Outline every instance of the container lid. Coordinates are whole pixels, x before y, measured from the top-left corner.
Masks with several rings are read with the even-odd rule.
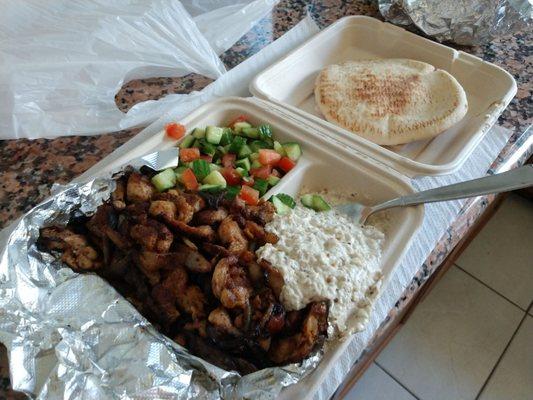
[[[333,140],[350,146],[409,177],[448,174],[458,169],[481,141],[516,93],[516,84],[512,76],[501,68],[468,54],[421,37],[391,24],[382,22],[374,18],[359,16],[350,16],[339,20],[310,39],[256,76],[250,85],[250,92],[256,97],[277,105],[278,111],[287,115],[298,116],[312,125],[315,130],[327,135]],[[323,119],[315,105],[314,98],[314,84],[316,76],[321,69],[328,65],[350,60],[385,58],[409,58],[425,62],[447,71],[455,77],[463,87],[467,96],[469,107],[467,115],[458,123],[435,138],[397,146],[380,146]]]

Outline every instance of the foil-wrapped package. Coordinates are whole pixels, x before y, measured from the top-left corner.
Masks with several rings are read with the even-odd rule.
[[[232,371],[226,371],[190,354],[187,350],[159,333],[136,309],[100,277],[90,274],[77,274],[49,254],[39,251],[36,246],[40,228],[44,226],[66,224],[73,213],[91,214],[110,194],[115,186],[112,178],[96,178],[86,183],[74,183],[55,189],[52,197],[39,205],[23,216],[7,239],[0,257],[0,340],[8,349],[11,380],[14,389],[40,399],[60,398],[65,399],[219,399],[270,399],[276,397],[283,387],[297,382],[316,367],[322,355],[319,350],[301,363],[265,369],[244,376]]]
[[[511,33],[530,24],[532,20],[533,4],[530,0],[378,0],[380,12],[386,20],[396,24],[403,25],[414,24],[426,34],[440,41],[451,41],[461,45],[476,45],[486,43],[496,36]]]

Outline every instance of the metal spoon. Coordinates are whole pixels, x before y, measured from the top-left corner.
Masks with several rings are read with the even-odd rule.
[[[481,195],[505,192],[527,187],[533,186],[533,165],[526,165],[510,171],[464,182],[428,190],[396,198],[374,206],[367,206],[357,203],[353,203],[336,206],[336,210],[359,222],[360,224],[364,224],[368,217],[377,212],[391,208],[396,207],[416,205],[425,203],[436,202],[473,197]]]

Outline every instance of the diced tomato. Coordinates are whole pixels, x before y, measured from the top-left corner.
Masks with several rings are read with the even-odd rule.
[[[186,189],[193,190],[197,190],[199,185],[195,175],[192,169],[188,168],[182,173],[182,177],[181,178]]]
[[[229,127],[233,128],[234,124],[238,122],[243,122],[248,120],[247,116],[243,115],[239,115],[239,116],[232,120],[228,125]]]
[[[280,154],[274,150],[268,149],[260,149],[259,152],[259,162],[263,165],[274,165],[278,163],[281,158]]]
[[[220,172],[226,181],[228,185],[232,186],[240,184],[241,180],[241,175],[234,169],[230,167],[227,167],[220,170]]]
[[[242,185],[253,187],[254,183],[255,185],[255,181],[252,177],[248,177],[245,181],[245,179],[242,180]]]
[[[180,161],[185,162],[190,162],[200,158],[200,152],[198,148],[186,148],[184,149],[180,149],[179,154]]]
[[[254,168],[250,170],[250,174],[255,178],[263,179],[267,179],[270,176],[272,168],[270,165],[268,165],[258,168]]]
[[[247,204],[250,205],[257,205],[259,200],[259,191],[256,190],[248,186],[242,186],[241,190],[238,196]]]
[[[234,167],[234,165],[236,158],[236,154],[226,153],[228,154],[223,155],[222,160],[222,165],[225,167]]]
[[[271,175],[276,177],[281,178],[281,174],[277,169],[273,168],[271,174]]]
[[[177,123],[170,123],[165,126],[165,128],[166,134],[171,138],[177,140],[181,138],[185,135],[186,130],[185,126],[182,125]]]
[[[278,167],[286,173],[293,169],[296,164],[294,161],[287,157],[282,157],[280,161],[278,162],[277,167]]]
[[[200,159],[202,159],[209,163],[211,163],[213,159],[213,157],[209,155],[202,155],[204,154],[200,155]]]

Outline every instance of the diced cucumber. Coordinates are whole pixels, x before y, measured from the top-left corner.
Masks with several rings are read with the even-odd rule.
[[[251,154],[252,152],[252,151],[249,146],[245,144],[240,149],[238,153],[238,158],[240,159],[245,158]]]
[[[236,154],[238,154],[242,146],[246,145],[246,141],[243,137],[237,136],[235,136],[231,144],[229,146],[228,152]]]
[[[295,207],[296,206],[296,202],[295,201],[291,196],[284,193],[280,193],[276,195],[277,198],[286,205],[290,207],[291,209]]]
[[[277,141],[274,141],[273,146],[274,150],[283,157],[287,155],[285,150],[281,144]]]
[[[234,168],[239,174],[242,177],[248,177],[249,175],[249,171],[241,167]]]
[[[241,187],[239,186],[228,186],[226,189],[226,199],[233,200],[239,193],[241,189]]]
[[[233,126],[234,131],[238,134],[239,133],[240,133],[243,128],[250,128],[253,126],[247,122],[243,121],[239,121],[241,122],[236,122]]]
[[[209,165],[210,172],[214,171],[217,170],[215,171],[219,171],[223,168],[220,166],[212,163],[210,164]]]
[[[194,136],[190,135],[186,136],[185,136],[179,145],[180,148],[187,148],[191,147],[195,139]]]
[[[254,184],[253,187],[255,189],[259,191],[260,195],[261,196],[262,196],[267,192],[268,188],[268,181],[263,179],[256,179]]]
[[[208,176],[211,171],[210,172],[209,164],[208,162],[202,159],[197,159],[192,162],[192,169],[197,179],[201,181],[207,176]]]
[[[291,210],[291,208],[282,202],[277,196],[272,196],[271,200],[278,214],[283,215],[288,214]]]
[[[213,126],[207,126],[205,131],[206,135],[206,139],[209,143],[217,145],[219,144],[222,138],[222,136],[224,132],[224,128]]]
[[[272,175],[268,177],[267,180],[270,186],[275,186],[278,182],[279,184],[280,179],[281,178]]]
[[[242,128],[241,133],[245,136],[249,138],[255,139],[259,138],[259,132],[257,128],[249,127],[245,127],[247,128]]]
[[[161,192],[170,188],[174,187],[176,184],[176,175],[173,169],[169,168],[164,170],[165,171],[160,172],[151,178],[151,183],[155,186],[157,190]]]
[[[317,195],[313,195],[313,197],[312,201],[313,207],[312,208],[316,211],[326,211],[331,210],[331,207],[321,196]]]
[[[205,154],[210,156],[214,156],[216,152],[216,146],[206,141],[201,144],[201,151]]]
[[[266,149],[270,148],[270,146],[267,142],[259,140],[255,140],[249,145],[253,152],[256,153],[261,149]]]
[[[217,146],[217,152],[221,154],[222,155],[226,154],[227,152],[227,148],[226,150],[225,146],[219,146],[221,145]]]
[[[254,160],[251,164],[251,168],[259,168],[263,167],[263,166],[258,160]]]
[[[202,141],[204,139],[195,139],[195,140],[192,145],[191,147],[195,148],[199,148],[201,147]]]
[[[249,157],[251,161],[255,161],[259,159],[259,153],[257,152],[251,153]]]
[[[220,145],[224,146],[229,144],[232,142],[233,134],[231,128],[223,128],[224,130],[220,141]]]
[[[183,183],[182,179],[182,175],[185,170],[189,168],[182,166],[174,169],[174,172],[176,176],[177,181],[181,183]]]
[[[304,206],[309,208],[313,208],[313,194],[306,194],[302,196],[301,195],[300,201],[301,199],[301,202]]]
[[[219,192],[223,190],[224,188],[224,187],[220,185],[207,184],[203,184],[199,186],[199,190],[203,191],[214,192]]]
[[[235,164],[236,167],[240,167],[248,171],[251,167],[250,161],[248,158],[244,158],[236,161]]]
[[[192,169],[192,162],[181,162],[180,160],[179,167],[190,168]]]
[[[287,157],[294,161],[297,161],[300,157],[302,153],[300,146],[298,143],[290,142],[288,143],[283,144],[283,147],[287,155]]]
[[[203,184],[215,185],[222,186],[224,189],[227,185],[226,181],[225,179],[219,171],[211,171],[202,181]]]
[[[306,194],[301,197],[301,201],[304,206],[312,209],[319,212],[322,211],[326,211],[331,210],[331,206],[320,196],[315,194]]]
[[[206,130],[201,128],[195,128],[192,132],[192,136],[193,136],[198,139],[200,139],[205,138],[206,134]]]
[[[268,141],[272,140],[272,137],[273,135],[271,126],[267,124],[262,124],[264,125],[260,125],[258,129],[259,133],[259,137],[261,140]]]

